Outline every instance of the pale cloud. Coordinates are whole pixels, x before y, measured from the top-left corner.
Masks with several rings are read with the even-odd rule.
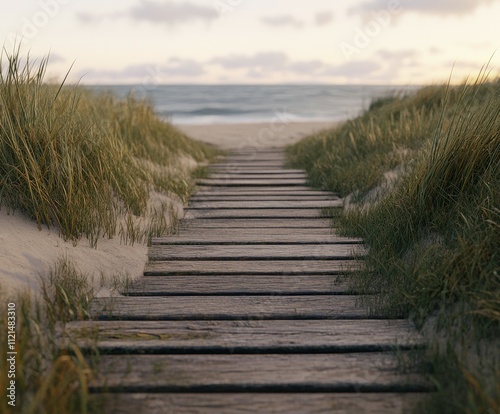
[[[332,12],[330,11],[324,11],[322,12],[316,13],[315,18],[315,24],[318,26],[323,26],[327,25],[333,21],[334,16]]]
[[[290,26],[295,28],[299,28],[303,27],[303,22],[294,18],[293,16],[289,15],[281,15],[277,16],[262,17],[261,20],[264,24],[272,26]]]
[[[261,68],[280,69],[284,69],[287,65],[289,61],[287,55],[281,52],[262,52],[252,55],[233,54],[217,57],[211,60],[210,63],[219,65],[227,69],[256,69]]]
[[[370,60],[364,60],[362,61],[356,61],[348,62],[332,68],[328,69],[322,74],[328,76],[338,76],[350,78],[358,78],[369,77],[381,69],[381,66],[378,62]]]
[[[320,75],[328,68],[328,64],[320,60],[292,60],[285,54],[281,52],[262,52],[252,55],[233,54],[225,56],[220,56],[213,59],[208,63],[222,66],[225,70],[245,70],[248,77],[261,78],[268,74],[276,73],[276,72],[293,74],[301,76]]]
[[[160,2],[149,0],[144,0],[138,5],[131,8],[129,13],[131,17],[137,20],[141,20],[156,23],[172,25],[195,20],[210,21],[216,19],[218,15],[214,7],[202,6],[186,2],[178,2],[164,1]]]
[[[142,0],[140,3],[125,11],[118,12],[107,15],[100,16],[87,13],[77,13],[77,17],[81,22],[86,23],[97,22],[105,18],[128,17],[137,21],[142,21],[170,26],[195,21],[200,21],[211,22],[219,17],[214,7],[203,6],[187,2],[160,1],[148,0]]]
[[[408,49],[404,50],[392,50],[382,49],[377,52],[377,53],[380,57],[386,61],[401,61],[409,58],[413,58],[416,57],[417,53],[415,50]]]
[[[288,66],[294,73],[301,74],[314,74],[326,68],[326,63],[319,60],[311,60],[307,61],[301,61],[293,62]]]
[[[79,74],[86,83],[101,79],[110,80],[114,83],[131,80],[138,82],[161,84],[168,83],[173,78],[197,78],[204,75],[205,72],[203,64],[194,60],[174,57],[163,63],[146,63],[130,65],[120,70],[111,70],[89,69],[83,71]]]
[[[396,2],[402,11],[413,11],[418,13],[444,16],[449,15],[466,15],[471,13],[481,6],[493,3],[495,0],[400,0]],[[365,12],[383,10],[387,9],[390,2],[387,0],[369,0],[350,10],[352,12]]]

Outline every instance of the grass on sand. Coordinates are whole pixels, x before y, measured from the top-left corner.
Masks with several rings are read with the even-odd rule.
[[[47,59],[36,64],[22,58],[18,51],[10,55],[3,52],[0,63],[0,207],[16,210],[37,221],[39,226],[56,227],[63,238],[74,243],[85,237],[95,247],[100,238],[119,236],[124,243],[146,242],[153,236],[162,234],[176,217],[170,203],[171,197],[185,202],[193,189],[193,175],[203,173],[203,168],[192,170],[195,165],[209,160],[217,153],[212,147],[192,140],[156,116],[150,103],[131,96],[121,100],[111,94],[95,94],[82,87],[44,82]],[[15,377],[16,407],[8,405],[7,389],[12,378],[6,377],[10,367],[3,355],[0,362],[0,412],[51,414],[100,412],[89,400],[87,384],[93,373],[78,348],[73,345],[69,351],[60,350],[56,339],[59,322],[87,318],[89,304],[94,294],[92,284],[64,257],[42,281],[42,295],[38,296],[28,292],[12,297],[1,296],[1,303],[15,303],[15,348],[17,352]],[[0,315],[1,349],[7,349],[7,306]]]
[[[413,318],[429,340],[430,375],[439,390],[423,410],[438,413],[496,413],[500,408],[500,155],[500,80],[488,81],[479,78],[475,83],[458,86],[434,86],[423,88],[413,96],[387,98],[373,103],[368,111],[337,129],[323,132],[305,139],[287,150],[293,166],[306,169],[313,185],[349,197],[344,213],[338,223],[345,235],[363,237],[370,247],[365,269],[354,282],[361,291],[379,290],[381,294],[369,302],[369,306],[390,316],[405,316]]]

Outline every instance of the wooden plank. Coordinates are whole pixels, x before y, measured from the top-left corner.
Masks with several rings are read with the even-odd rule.
[[[272,159],[276,158],[283,159],[285,158],[285,151],[278,152],[280,151],[268,152],[267,151],[261,152],[257,152],[247,151],[245,152],[232,152],[227,155],[225,155],[223,159],[226,161],[232,159],[239,159],[237,158],[247,159],[249,158],[261,160],[266,159]]]
[[[350,238],[342,238],[336,235],[335,230],[330,227],[317,227],[312,230],[309,228],[284,228],[280,227],[274,228],[267,227],[257,228],[248,227],[243,230],[242,229],[229,227],[230,228],[205,228],[195,226],[196,221],[192,221],[194,226],[181,226],[179,234],[171,235],[152,239],[153,241],[159,239],[177,239],[181,240],[190,237],[194,240],[198,238],[202,241],[211,239],[218,240],[228,237],[235,240],[238,240],[235,236],[239,236],[239,240],[243,240],[247,238],[250,240],[258,240],[258,236],[262,236],[264,242],[268,241],[274,236],[278,240],[293,240],[299,236],[305,236],[320,237],[331,236],[335,239],[341,240],[345,239],[350,241]]]
[[[302,260],[328,259],[331,260],[346,260],[355,258],[366,254],[366,249],[363,245],[355,244],[320,244],[316,245],[254,245],[250,246],[242,245],[154,245],[149,248],[148,256],[150,260],[160,261],[177,260],[189,260],[193,261],[202,260],[281,260],[285,259]]]
[[[237,174],[225,172],[226,173],[219,172],[215,172],[210,174],[209,178],[216,180],[224,180],[243,179],[247,180],[254,179],[260,180],[261,179],[306,179],[307,177],[305,173],[277,173],[271,174],[255,173]]]
[[[187,209],[186,211],[185,218],[192,219],[230,219],[253,218],[271,219],[288,218],[300,219],[313,218],[322,218],[321,211],[318,209],[304,209],[298,208],[296,209],[226,209],[222,210],[202,209]]]
[[[332,195],[331,192],[319,190],[314,190],[309,187],[303,186],[295,186],[289,187],[254,187],[250,188],[240,187],[200,187],[196,193],[197,196],[200,196],[214,194],[221,195],[219,194],[228,195],[301,195]]]
[[[317,209],[333,207],[341,207],[343,204],[343,200],[327,200],[283,201],[240,201],[216,201],[200,200],[191,202],[189,205],[189,210],[202,209],[261,209],[265,208],[276,209]]]
[[[186,355],[101,355],[95,369],[100,375],[90,383],[90,389],[105,388],[110,391],[147,392],[154,390],[157,392],[180,391],[203,392],[240,391],[277,391],[376,392],[419,391],[429,389],[429,385],[420,375],[413,373],[402,374],[398,369],[398,358],[393,354],[375,352],[363,353],[301,355]]]
[[[242,156],[231,156],[227,157],[222,161],[226,164],[232,164],[239,163],[237,164],[257,163],[255,162],[262,163],[277,163],[281,165],[284,165],[286,161],[286,157],[280,153],[276,155],[271,155],[249,156],[244,155]]]
[[[318,219],[316,218],[310,219],[278,218],[271,219],[255,218],[248,219],[244,218],[230,220],[220,219],[195,219],[183,218],[180,223],[180,231],[185,228],[193,229],[212,228],[224,229],[229,228],[305,228],[310,229],[323,228],[330,229],[332,225],[332,221],[326,218]]]
[[[152,245],[188,245],[192,244],[197,245],[215,244],[220,245],[259,245],[300,244],[304,245],[311,244],[315,245],[320,244],[359,244],[363,240],[346,237],[335,236],[326,229],[319,229],[319,232],[313,231],[296,233],[287,229],[273,229],[280,232],[273,232],[271,228],[264,232],[260,232],[253,229],[250,233],[239,229],[227,229],[220,231],[203,231],[197,228],[196,230],[184,231],[180,235],[152,238]]]
[[[257,260],[251,260],[243,261],[236,260],[232,261],[198,261],[188,262],[184,261],[152,262],[146,264],[144,272],[144,276],[189,275],[240,275],[267,274],[272,275],[299,274],[344,274],[360,268],[363,262],[352,260],[272,260],[261,261]]]
[[[253,160],[255,161],[233,161],[221,163],[216,163],[212,164],[212,167],[219,168],[219,167],[235,169],[239,166],[247,168],[266,169],[281,169],[288,168],[283,161],[279,161],[267,160],[259,161]]]
[[[424,340],[417,332],[412,324],[406,320],[359,320],[355,321],[335,320],[293,320],[289,321],[267,320],[265,321],[144,321],[139,324],[135,321],[90,321],[69,323],[65,327],[65,332],[77,340],[79,347],[84,350],[97,348],[101,354],[160,353],[166,354],[183,353],[322,353],[369,352],[409,349],[423,346]]]
[[[169,413],[182,414],[237,414],[260,413],[289,414],[336,414],[359,413],[382,414],[402,414],[414,412],[419,402],[424,398],[425,394],[418,393],[307,393],[150,393],[118,393],[100,394],[98,398],[105,401],[103,412],[118,414],[128,414],[132,412],[139,412],[143,414],[165,414]]]
[[[209,170],[219,174],[246,175],[250,174],[251,175],[255,174],[264,175],[271,175],[294,174],[300,174],[305,175],[304,170],[294,169],[284,169],[286,168],[278,169],[259,169],[244,167],[240,166],[233,169],[229,168],[219,167],[214,167],[210,166]]]
[[[179,276],[171,275],[169,276],[143,276],[132,283],[124,294],[128,296],[206,295],[254,295],[265,294],[269,295],[284,294],[290,295],[335,294],[345,294],[350,292],[345,277],[332,275],[263,275],[241,276],[228,275],[224,276],[216,275],[189,275]]]
[[[298,195],[294,194],[286,195],[239,195],[234,193],[225,195],[219,194],[197,195],[191,197],[190,202],[217,201],[321,201],[326,200],[324,201],[338,200],[339,198],[334,196],[316,195]]]
[[[93,319],[154,320],[239,320],[262,319],[353,319],[368,318],[369,314],[367,310],[356,305],[356,301],[361,299],[357,296],[343,295],[295,295],[293,296],[168,296],[164,297],[154,296],[144,296],[139,300],[134,297],[95,298],[91,303],[90,312]],[[373,318],[378,315],[369,315]]]
[[[306,184],[306,179],[239,179],[235,178],[225,179],[200,179],[195,182],[199,186],[215,186],[219,187],[244,186],[248,187],[271,186],[302,186]]]

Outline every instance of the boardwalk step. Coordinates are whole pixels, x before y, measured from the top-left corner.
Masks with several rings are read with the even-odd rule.
[[[355,258],[367,253],[363,246],[355,244],[328,244],[306,245],[281,245],[253,245],[250,247],[242,245],[154,245],[149,248],[149,259],[162,261],[169,260],[257,260],[280,260],[284,259],[299,260],[325,259],[336,260],[346,260]]]
[[[128,296],[142,296],[155,295],[159,296],[176,295],[275,295],[284,294],[288,295],[337,294],[345,294],[350,292],[345,277],[330,275],[261,275],[243,276],[195,275],[171,276],[144,276],[130,285],[124,294]]]
[[[302,186],[306,184],[306,179],[246,179],[242,178],[234,179],[209,179],[203,179],[197,180],[196,184],[200,186],[232,187],[233,186],[260,187],[267,186],[265,187],[274,186]]]
[[[283,173],[285,172],[266,173],[258,172],[260,173],[252,172],[248,172],[244,174],[239,173],[225,172],[215,172],[210,175],[210,179],[219,180],[246,179],[244,180],[257,179],[259,180],[264,179],[305,179],[307,178],[306,174],[302,172],[296,173]]]
[[[403,374],[398,370],[398,357],[390,353],[368,353],[282,355],[278,354],[250,355],[239,354],[231,355],[105,355],[100,357],[96,369],[105,376],[97,378],[91,385],[91,389],[100,390],[136,392],[176,392],[180,391],[203,392],[297,391],[352,392],[398,392],[418,391],[429,389],[428,385],[420,375],[407,373]]]
[[[100,354],[128,354],[135,353],[146,354],[239,353],[327,353],[372,352],[409,349],[423,346],[423,338],[415,333],[414,326],[406,320],[360,320],[356,322],[341,320],[266,320],[264,321],[142,321],[139,326],[136,321],[95,321],[75,322],[65,326],[66,333],[76,335],[78,345],[86,352],[98,349]]]
[[[93,318],[104,320],[112,319],[135,320],[238,320],[271,319],[346,319],[377,318],[377,315],[370,315],[366,309],[356,305],[359,300],[359,296],[340,295],[310,295],[282,296],[277,296],[175,296],[159,297],[155,296],[138,298],[128,297],[96,298],[91,304],[91,314]]]
[[[202,209],[260,209],[264,208],[273,209],[316,209],[332,207],[340,207],[343,202],[338,200],[317,200],[277,201],[240,201],[220,201],[196,200],[189,205],[189,210]]]
[[[296,219],[315,218],[319,218],[323,217],[322,212],[318,209],[306,209],[302,208],[292,209],[266,208],[257,208],[255,209],[226,209],[222,210],[212,209],[188,209],[186,212],[186,218],[222,218],[227,219],[250,218],[292,218]]]
[[[344,244],[348,245],[361,243],[362,239],[357,239],[333,235],[327,228],[323,233],[320,228],[312,234],[310,229],[297,229],[291,233],[289,229],[258,229],[256,232],[249,229],[243,232],[239,229],[226,229],[217,231],[194,229],[185,230],[181,234],[168,237],[158,237],[152,239],[152,245],[201,244],[239,245],[243,244],[260,244],[264,245],[275,244]]]
[[[226,167],[214,167],[210,166],[209,169],[215,174],[245,175],[249,174],[254,175],[254,174],[263,175],[269,175],[300,174],[305,175],[304,171],[297,169],[286,169],[282,168],[278,169],[268,169],[268,170],[260,168],[259,169],[251,168],[240,166],[233,167],[233,169]]]
[[[256,195],[310,195],[333,195],[325,191],[313,190],[305,186],[296,186],[292,187],[288,186],[281,186],[277,187],[273,186],[264,186],[247,188],[245,187],[200,187],[197,193],[197,196],[202,196],[206,194],[213,194]]]
[[[317,228],[330,229],[332,225],[331,220],[326,218],[322,219],[301,219],[299,220],[291,218],[268,219],[256,218],[255,217],[249,219],[239,218],[230,220],[222,219],[190,219],[186,218],[182,220],[179,227],[182,231],[186,228],[191,229],[200,228],[198,229],[206,228],[221,229],[237,228],[252,229],[263,228],[267,229],[272,228],[285,228],[292,229],[291,232],[295,231],[294,229],[302,228],[309,229],[311,233],[315,232]]]
[[[244,201],[248,202],[253,201],[298,201],[302,202],[307,201],[329,201],[339,199],[336,197],[321,195],[297,195],[293,194],[289,195],[241,195],[237,194],[225,195],[221,195],[216,193],[214,194],[208,194],[200,196],[191,197],[191,203],[210,201]]]
[[[418,403],[422,398],[422,394],[418,393],[284,393],[170,393],[163,394],[155,393],[115,393],[113,394],[104,394],[106,412],[117,414],[128,414],[132,412],[149,412],[157,414],[173,413],[178,414],[234,414],[263,413],[286,414],[335,414],[358,413],[383,414],[392,413],[408,413],[413,412]]]
[[[208,261],[199,260],[191,262],[181,261],[166,261],[150,262],[145,266],[144,276],[165,275],[250,275],[256,274],[267,275],[301,275],[322,274],[326,275],[343,274],[361,268],[363,262],[352,260],[270,260],[262,261],[258,260]]]

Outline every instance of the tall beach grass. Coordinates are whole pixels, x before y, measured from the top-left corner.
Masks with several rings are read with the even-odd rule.
[[[429,348],[430,375],[439,390],[421,412],[450,413],[497,413],[500,406],[500,239],[500,80],[488,81],[480,77],[476,82],[455,86],[433,86],[424,88],[412,96],[388,98],[377,102],[361,117],[347,122],[340,128],[309,137],[289,149],[289,157],[294,166],[306,168],[314,185],[348,197],[349,205],[337,223],[345,235],[363,237],[370,246],[365,269],[353,281],[353,288],[368,292],[375,290],[382,292],[367,302],[368,306],[387,315],[412,317],[428,338]]]
[[[131,95],[121,100],[110,93],[96,94],[82,87],[44,81],[48,59],[36,62],[23,58],[18,50],[11,54],[3,52],[0,61],[0,208],[16,211],[35,220],[40,228],[44,226],[57,229],[63,238],[76,244],[82,238],[97,246],[100,238],[119,237],[122,243],[147,242],[151,237],[165,232],[177,221],[172,199],[185,203],[194,187],[192,178],[203,171],[200,166],[212,159],[217,152],[214,148],[191,139],[155,115],[152,104]],[[84,357],[74,343],[62,350],[58,338],[61,323],[87,318],[89,304],[94,294],[94,283],[65,257],[53,265],[49,275],[41,275],[41,293],[23,292],[15,294],[5,292],[0,284],[0,302],[16,304],[16,408],[7,406],[7,392],[0,393],[0,411],[33,414],[97,413],[99,401],[89,399],[88,385],[93,373]],[[0,362],[0,388],[6,390],[8,365],[5,357]],[[6,306],[0,316],[0,331],[7,333]],[[110,288],[117,288],[128,281],[117,277]],[[0,337],[1,350],[7,349],[7,334]]]
[[[134,227],[126,224],[133,217],[151,214],[160,222],[159,217],[168,209],[166,205],[153,207],[147,203],[153,192],[172,194],[185,201],[193,188],[189,170],[182,165],[189,158],[200,163],[209,159],[216,153],[212,147],[190,139],[168,123],[158,118],[149,102],[130,95],[122,100],[109,93],[95,94],[82,87],[44,83],[47,58],[37,63],[22,59],[18,51],[12,54],[3,53],[0,64],[0,204],[18,210],[36,220],[40,226],[57,226],[64,238],[75,242],[85,236],[95,245],[100,237],[112,237],[121,232],[125,241],[135,241]]]

